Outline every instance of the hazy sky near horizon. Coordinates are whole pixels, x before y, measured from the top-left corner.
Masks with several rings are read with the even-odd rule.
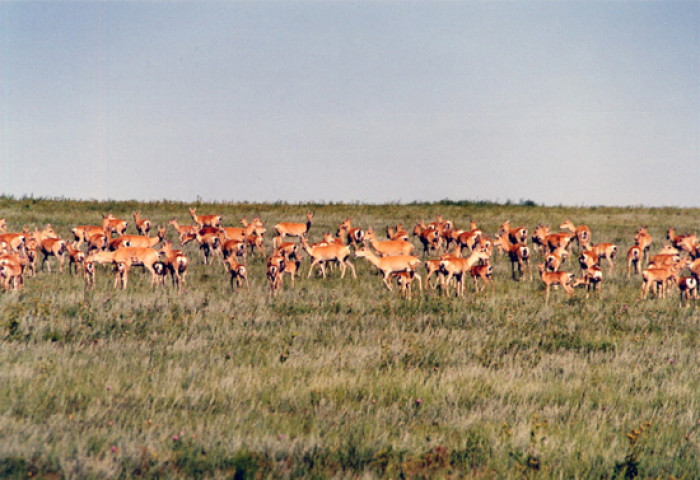
[[[335,201],[371,203],[451,200],[532,201],[549,205],[597,205],[700,206],[700,1],[454,1],[354,1],[13,2],[0,0],[0,189],[4,195],[93,199],[248,201]]]

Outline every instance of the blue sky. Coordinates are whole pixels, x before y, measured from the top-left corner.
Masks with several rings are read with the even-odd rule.
[[[0,187],[3,194],[98,199],[253,201],[319,201],[374,202],[454,200],[533,200],[542,204],[599,205],[700,206],[700,1],[533,1],[519,0],[510,2],[343,2],[0,2]]]

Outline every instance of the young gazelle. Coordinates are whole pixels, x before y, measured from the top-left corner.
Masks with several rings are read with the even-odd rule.
[[[395,278],[401,294],[407,299],[411,299],[412,293],[412,284],[415,278],[418,278],[419,284],[419,290],[422,290],[422,285],[420,276],[416,277],[415,271],[412,270],[408,271],[397,272],[390,274],[389,283]]]
[[[183,243],[184,238],[189,235],[195,236],[200,228],[194,225],[179,225],[179,224],[176,218],[173,218],[167,222],[174,227],[177,233],[179,238],[180,243]]]

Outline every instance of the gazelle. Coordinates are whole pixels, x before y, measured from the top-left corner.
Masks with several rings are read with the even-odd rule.
[[[521,281],[529,274],[530,280],[532,280],[532,275],[529,264],[530,254],[528,247],[524,244],[520,243],[511,243],[508,235],[504,233],[500,233],[493,245],[499,247],[508,255],[511,263],[512,277],[515,281],[516,277],[516,264]]]
[[[439,254],[442,243],[442,237],[440,231],[436,228],[432,226],[426,226],[422,220],[414,227],[413,234],[418,237],[424,249],[423,255],[429,255],[431,248]]]
[[[696,234],[676,235],[674,228],[669,228],[667,232],[667,238],[675,248],[690,253],[694,250],[694,246],[697,241]]]
[[[398,240],[409,241],[409,235],[407,231],[406,231],[401,223],[399,223],[393,228],[389,226],[386,227],[386,235],[388,239],[394,241]]]
[[[546,288],[545,298],[548,305],[550,289],[551,285],[561,285],[565,291],[568,298],[574,290],[571,285],[575,277],[573,274],[563,271],[551,272],[547,272],[544,267],[544,264],[540,263],[538,266],[541,278]]]
[[[560,270],[562,264],[569,256],[569,252],[565,249],[560,247],[553,251],[545,255],[544,261],[546,270],[551,271],[556,271]]]
[[[189,212],[193,220],[197,224],[200,229],[204,227],[209,226],[217,228],[221,227],[222,221],[222,215],[200,215],[196,214],[196,208],[189,208]]]
[[[41,267],[42,270],[46,264],[49,272],[51,272],[50,263],[46,263],[49,257],[54,256],[58,259],[60,272],[63,272],[64,258],[64,254],[67,250],[67,246],[66,241],[58,238],[47,238],[39,242],[39,250],[43,256]]]
[[[85,259],[82,265],[82,269],[84,277],[85,283],[85,289],[88,290],[94,288],[95,280],[95,267],[94,263],[93,258],[88,255]]]
[[[118,261],[114,260],[113,263],[113,267],[115,275],[114,289],[126,289],[128,280],[128,274],[130,270],[131,264],[129,260],[123,261]]]
[[[88,253],[94,251],[98,251],[107,250],[109,243],[109,239],[104,232],[100,232],[92,235],[86,240],[87,244],[87,249]]]
[[[668,283],[677,279],[679,272],[682,270],[684,263],[679,262],[679,264],[668,267],[656,268],[647,268],[642,273],[643,283],[641,288],[642,292],[641,298],[645,299],[651,287],[660,298],[665,298]],[[658,293],[660,288],[660,294]]]
[[[464,292],[464,280],[467,273],[474,266],[479,262],[488,262],[491,258],[486,252],[475,250],[470,256],[465,258],[448,255],[443,256],[440,261],[440,272],[443,276],[441,284],[449,296],[449,288],[450,282],[453,277],[457,279],[457,295],[462,296]]]
[[[349,260],[351,251],[348,246],[333,244],[322,246],[310,247],[305,237],[302,237],[301,241],[304,249],[310,257],[312,261],[307,278],[310,278],[313,272],[313,266],[318,265],[322,273],[323,278],[326,278],[325,269],[324,264],[328,262],[339,262],[341,269],[341,280],[346,272],[346,266],[350,267],[354,278],[357,278],[354,266]]]
[[[97,251],[90,254],[86,258],[86,262],[89,258],[91,262],[102,263],[123,262],[130,262],[130,266],[142,266],[151,273],[151,285],[156,284],[157,276],[153,268],[153,264],[159,260],[158,252],[152,248],[130,247],[125,247],[113,252]]]
[[[24,284],[23,269],[20,264],[9,263],[11,264],[4,264],[0,265],[0,277],[2,280],[4,288],[7,292],[11,289],[17,291],[21,290]]]
[[[474,281],[475,292],[479,293],[485,290],[489,285],[493,289],[495,289],[492,278],[494,269],[492,265],[488,264],[484,265],[475,265],[470,268],[470,274]],[[484,284],[483,289],[480,289],[478,283],[478,279],[482,280]]]
[[[596,292],[597,290],[599,298],[602,291],[602,285],[603,275],[602,270],[599,266],[595,265],[583,271],[583,276],[574,280],[571,287],[584,286],[587,288],[586,298],[588,299],[591,291]]]
[[[224,260],[224,262],[230,275],[230,281],[231,289],[234,290],[234,280],[236,283],[239,290],[242,286],[244,282],[246,287],[249,292],[249,285],[247,273],[247,269],[246,265],[238,263],[232,255]]]
[[[112,240],[110,240],[110,248],[112,248],[112,243],[121,240],[122,246],[141,247],[145,248],[147,247],[154,248],[159,243],[163,241],[165,237],[166,231],[165,227],[158,227],[158,233],[156,237],[151,237],[140,235],[123,235]],[[116,247],[120,249],[120,246]]]
[[[174,227],[177,233],[179,238],[179,242],[183,243],[183,239],[188,235],[196,235],[199,227],[192,225],[186,225],[180,226],[176,218],[173,218],[167,222]]]
[[[363,243],[365,236],[364,230],[358,227],[352,227],[351,218],[346,218],[339,226],[336,235],[338,236],[345,237],[347,244],[352,245],[356,250]]]
[[[507,234],[509,241],[514,244],[527,244],[528,231],[526,227],[519,227],[511,228],[509,219],[503,223],[499,231],[499,235]]]
[[[688,306],[691,299],[698,299],[698,283],[694,276],[685,276],[677,279],[677,285],[679,289],[680,293],[680,302],[682,306],[684,299],[686,302],[686,306]]]
[[[163,244],[159,252],[163,257],[163,262],[166,268],[167,272],[171,275],[172,281],[176,288],[180,291],[185,283],[189,260],[182,250],[177,250],[172,248],[172,243],[166,240]]]
[[[568,219],[558,227],[561,229],[566,229],[573,233],[574,233],[579,249],[580,250],[586,247],[590,244],[591,240],[591,231],[588,226],[584,225],[576,226]]]
[[[107,235],[115,234],[119,236],[124,235],[126,231],[128,224],[125,220],[119,219],[114,217],[111,212],[107,215],[102,215],[102,228]]]
[[[27,237],[26,233],[4,233],[0,235],[0,241],[8,245],[15,252],[20,252],[24,247]]]
[[[639,245],[633,245],[628,249],[627,256],[627,278],[631,278],[631,271],[633,267],[636,275],[640,273],[640,266],[642,262],[644,255],[644,249]]]
[[[412,270],[408,271],[396,272],[390,275],[389,282],[391,282],[395,278],[400,292],[406,299],[410,299],[412,295],[412,284],[415,278],[418,278],[419,284],[419,290],[422,290],[422,285],[420,276],[416,277],[416,272]]]
[[[306,238],[311,227],[314,213],[310,212],[306,214],[307,219],[306,223],[299,223],[281,222],[274,226],[274,229],[277,235],[283,237],[287,236],[301,238]]]
[[[88,225],[82,225],[80,226],[74,227],[71,231],[73,234],[75,241],[83,241],[87,242],[90,237],[97,234],[105,234],[105,230],[102,226]]]
[[[552,233],[547,225],[538,224],[533,231],[531,239],[534,247],[541,253],[539,254],[544,254],[548,249],[546,243],[546,237]]]
[[[282,287],[282,271],[284,267],[284,262],[281,264],[269,264],[267,267],[266,274],[270,287],[270,297],[273,298]]]
[[[133,212],[135,222],[135,226],[138,233],[143,236],[148,236],[152,226],[150,220],[141,217],[140,212]]]
[[[414,247],[410,242],[403,240],[397,240],[377,241],[376,234],[371,226],[366,232],[365,244],[369,243],[369,244],[377,253],[381,257],[399,255],[412,255],[414,251]]]
[[[640,257],[640,261],[642,261],[644,257],[647,257],[649,252],[652,241],[652,236],[648,232],[647,227],[643,226],[638,228],[638,230],[634,237],[635,245],[641,249],[642,256]]]
[[[376,267],[383,276],[383,282],[388,289],[392,290],[391,284],[388,280],[392,273],[415,270],[421,263],[418,257],[410,255],[397,255],[393,256],[379,257],[366,247],[358,249],[355,253],[356,257],[364,258],[370,263]],[[416,276],[420,277],[417,273]]]
[[[295,286],[295,279],[300,273],[301,260],[297,257],[289,258],[283,256],[276,252],[268,258],[267,263],[268,270],[271,265],[278,265],[281,278],[283,278],[285,274],[289,276],[293,287]]]
[[[74,266],[76,275],[81,268],[82,270],[82,265],[85,259],[85,254],[80,248],[80,242],[75,242],[71,243],[67,243],[66,245],[69,261],[69,273],[73,274]]]
[[[587,250],[594,252],[598,257],[599,265],[602,261],[602,259],[606,259],[609,267],[607,272],[612,273],[615,265],[614,262],[617,252],[618,247],[614,244],[610,243],[598,243],[587,247]]]

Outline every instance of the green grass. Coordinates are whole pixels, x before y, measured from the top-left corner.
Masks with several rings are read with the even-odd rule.
[[[496,256],[495,293],[476,296],[470,283],[465,299],[423,293],[409,302],[386,290],[364,260],[352,258],[360,279],[339,279],[337,269],[327,281],[304,277],[271,301],[264,276],[264,259],[249,258],[251,293],[232,292],[222,265],[205,266],[195,248],[186,249],[192,261],[186,291],[179,295],[171,288],[152,290],[145,275],[137,268],[126,291],[113,291],[111,271],[99,269],[95,291],[85,293],[81,278],[55,272],[28,278],[23,292],[0,294],[0,478],[149,478],[196,477],[225,478],[465,478],[696,478],[700,437],[698,333],[699,307],[679,308],[677,297],[639,301],[640,278],[626,279],[623,257],[638,225],[648,225],[658,249],[669,226],[685,233],[697,230],[698,209],[576,208],[444,202],[440,204],[376,205],[200,204],[197,212],[223,214],[226,226],[258,214],[270,230],[277,221],[302,221],[308,209],[316,212],[310,236],[315,239],[350,215],[354,224],[378,229],[401,222],[408,227],[439,213],[463,227],[473,218],[487,232],[495,232],[504,220],[531,228],[538,222],[556,226],[567,218],[592,226],[594,241],[614,241],[621,247],[615,275],[605,278],[603,298],[586,300],[580,290],[569,300],[558,289],[545,306],[542,282],[511,282],[507,260]],[[133,210],[161,225],[174,216],[189,224],[187,205],[174,202],[102,202],[0,197],[0,214],[12,231],[50,223],[65,237],[74,225],[98,223],[103,212],[130,219]]]

